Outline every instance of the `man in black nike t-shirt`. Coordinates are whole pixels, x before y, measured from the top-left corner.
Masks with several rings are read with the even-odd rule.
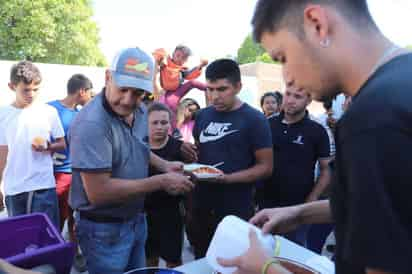
[[[246,220],[253,215],[253,189],[257,180],[270,176],[272,171],[272,145],[270,129],[267,119],[257,110],[240,100],[237,96],[241,88],[241,83],[239,66],[235,61],[228,59],[220,59],[210,64],[206,69],[207,93],[211,106],[200,111],[197,116],[193,133],[195,138],[199,153],[198,157],[199,163],[211,165],[222,163],[219,167],[225,174],[213,182],[199,182],[196,186],[194,193],[194,219],[196,234],[194,244],[196,258],[204,256],[217,225],[226,215],[235,215]]]

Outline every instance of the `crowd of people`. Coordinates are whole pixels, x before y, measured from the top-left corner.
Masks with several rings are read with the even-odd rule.
[[[105,87],[95,95],[91,80],[81,74],[75,74],[67,82],[67,97],[44,104],[37,100],[42,77],[37,65],[23,60],[11,68],[9,88],[15,92],[15,102],[0,109],[0,178],[3,183],[5,203],[9,217],[43,211],[60,231],[67,220],[70,241],[76,244],[75,266],[92,274],[119,273],[146,266],[158,266],[161,257],[171,269],[182,264],[182,252],[185,230],[196,259],[204,257],[218,224],[225,216],[234,215],[261,227],[265,233],[277,233],[318,253],[331,231],[336,237],[335,255],[336,273],[367,274],[411,273],[412,239],[412,207],[408,200],[412,173],[411,95],[412,83],[408,74],[412,68],[411,54],[396,46],[382,35],[370,16],[366,1],[289,1],[259,0],[252,21],[254,39],[263,46],[273,59],[283,64],[284,92],[267,92],[260,98],[261,112],[239,99],[242,83],[239,65],[232,59],[203,60],[191,70],[184,66],[192,52],[187,46],[178,45],[170,56],[161,48],[150,55],[138,48],[128,48],[120,51],[105,74]],[[290,273],[264,252],[255,234],[250,232],[250,249],[240,257],[218,259],[223,266],[236,266],[238,274],[261,273]],[[218,166],[222,174],[204,181],[184,172],[183,162]],[[326,113],[315,120],[307,109],[313,99],[322,101]],[[193,87],[205,92],[207,106],[203,108],[192,98],[184,98]],[[333,114],[333,99],[342,92],[345,99],[342,107],[345,113],[341,118]],[[204,67],[206,83],[196,82]],[[335,225],[319,225],[331,222]]]

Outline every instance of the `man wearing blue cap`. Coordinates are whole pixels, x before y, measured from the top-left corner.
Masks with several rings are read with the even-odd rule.
[[[150,153],[148,142],[147,115],[146,109],[141,102],[146,92],[153,92],[153,62],[151,56],[137,48],[129,48],[122,51],[116,56],[110,69],[105,72],[105,87],[76,117],[70,130],[70,138],[73,174],[69,205],[75,210],[76,230],[81,248],[85,256],[90,274],[119,274],[137,268],[145,266],[145,256],[144,249],[147,232],[146,221],[143,211],[144,194],[158,190],[164,190],[172,194],[180,194],[191,190],[194,185],[184,176],[177,173],[182,170],[182,163],[166,161]],[[166,173],[148,178],[149,164]]]

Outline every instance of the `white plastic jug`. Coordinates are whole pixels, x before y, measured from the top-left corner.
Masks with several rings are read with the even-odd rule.
[[[206,258],[210,266],[222,274],[230,274],[236,271],[236,268],[230,267],[232,268],[223,267],[217,263],[217,258],[232,258],[244,254],[248,249],[250,245],[249,240],[249,232],[252,228],[256,232],[259,241],[269,256],[273,256],[276,249],[276,240],[273,236],[263,233],[259,228],[235,216],[226,216],[218,226],[212,240],[207,252]]]

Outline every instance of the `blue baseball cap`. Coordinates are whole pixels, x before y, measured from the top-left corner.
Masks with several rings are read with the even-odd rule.
[[[119,87],[129,87],[139,89],[141,89],[150,93],[153,91],[153,87],[154,67],[153,57],[145,52],[138,48],[127,48],[120,51],[115,57],[110,68],[115,84]]]

